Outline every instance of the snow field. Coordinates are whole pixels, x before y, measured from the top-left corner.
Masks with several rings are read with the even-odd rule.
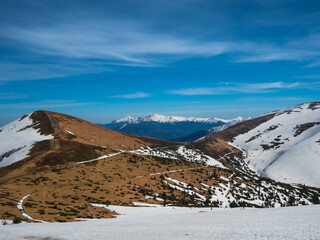
[[[195,208],[169,207],[160,207],[158,204],[153,206],[149,204],[148,207],[132,207],[112,206],[106,207],[121,214],[113,219],[97,219],[79,222],[61,223],[24,223],[16,225],[0,225],[0,240],[53,238],[52,239],[76,240],[99,239],[130,239],[134,240],[139,239],[206,239],[225,240],[238,239],[242,240],[261,239],[284,240],[319,239],[320,233],[320,206],[307,206],[278,208],[256,209],[225,209]]]

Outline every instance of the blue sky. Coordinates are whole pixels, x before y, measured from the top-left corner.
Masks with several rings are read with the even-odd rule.
[[[1,0],[0,19],[0,125],[10,122],[23,114],[42,109],[61,112],[83,118],[90,121],[102,123],[128,115],[143,116],[152,113],[186,116],[231,118],[239,116],[257,116],[266,112],[292,106],[299,103],[319,100],[320,84],[320,1],[270,0],[233,0],[215,1],[187,0],[183,1],[171,0],[154,1],[150,0],[79,1],[17,0],[6,1]]]

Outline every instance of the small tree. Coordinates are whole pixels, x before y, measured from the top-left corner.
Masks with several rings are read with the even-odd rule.
[[[18,224],[22,222],[21,218],[17,217],[15,217],[13,221],[14,224]]]
[[[230,208],[240,207],[239,206],[239,205],[234,201],[233,201],[229,204]]]

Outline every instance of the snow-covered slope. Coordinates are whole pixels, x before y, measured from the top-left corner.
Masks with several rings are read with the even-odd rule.
[[[276,113],[274,117],[244,134],[240,134],[234,138],[232,145],[244,150],[245,155],[245,161],[251,169],[255,170],[259,174],[279,181],[291,183],[302,183],[307,185],[320,187],[320,103],[308,103],[299,105],[287,110]]]
[[[57,222],[48,224],[31,223],[0,225],[0,239],[6,240],[29,239],[58,239],[71,240],[104,239],[159,240],[189,240],[193,239],[202,240],[212,239],[217,240],[229,240],[233,239],[252,240],[262,239],[275,240],[319,239],[320,231],[320,206],[307,206],[280,208],[252,209],[244,209],[240,208],[236,209],[196,208],[176,207],[156,205],[152,205],[136,207],[118,206],[111,205],[107,207],[108,206],[100,205],[102,211],[105,207],[120,214],[116,218],[108,219],[95,219],[84,221],[71,222],[62,224]]]
[[[20,119],[14,121],[6,125],[0,129],[0,167],[4,167],[10,165],[27,157],[32,146],[34,144],[37,142],[53,138],[53,135],[41,135],[36,127],[38,125],[30,118],[31,114],[29,114]]]

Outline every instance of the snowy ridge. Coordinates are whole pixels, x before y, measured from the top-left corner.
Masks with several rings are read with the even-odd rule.
[[[251,120],[253,118],[251,117],[244,118],[240,117],[242,118],[236,118],[238,119],[231,120],[227,123],[223,125],[216,127],[214,127],[208,130],[209,134],[210,134],[221,131],[240,122],[247,121],[247,120]]]
[[[238,118],[231,120],[228,122],[222,125],[215,127],[209,128],[211,129],[206,130],[206,134],[200,138],[195,141],[198,141],[203,139],[207,136],[214,133],[219,132],[228,128],[236,124],[245,121],[250,120],[253,118],[251,117],[244,118],[242,117],[238,117]]]
[[[54,138],[52,135],[41,135],[38,130],[34,128],[36,123],[35,124],[31,118],[30,119],[31,113],[23,118],[14,121],[6,125],[0,129],[0,167],[4,167],[10,165],[27,157],[33,145],[38,142],[45,140]]]
[[[218,186],[211,186],[201,182],[201,189],[196,187],[191,184],[167,177],[165,178],[164,182],[169,188],[181,191],[181,192],[190,196],[194,200],[188,204],[195,204],[201,206],[210,206],[227,208],[240,207],[278,207],[298,205],[310,205],[316,197],[316,191],[304,192],[304,187],[296,186],[289,190],[285,185],[280,185],[272,181],[261,181],[257,176],[251,175],[244,175],[235,177],[233,173],[227,178],[220,176],[214,172],[210,177],[215,179],[219,182]],[[250,181],[250,184],[244,184],[243,181]],[[160,195],[161,199],[165,197]]]
[[[133,122],[134,118],[130,117],[132,116],[128,116],[117,120],[112,121],[112,123],[120,123],[125,122],[129,123]]]
[[[152,148],[148,147],[130,151],[129,152],[142,155],[146,155],[155,156],[172,159],[180,159],[188,161],[195,162],[211,166],[215,166],[221,168],[226,168],[222,163],[211,157],[207,155],[206,155],[199,150],[197,149],[189,149],[184,146],[175,146],[177,147],[157,148]]]
[[[133,118],[130,116],[125,117],[117,120],[112,121],[111,123],[132,123],[136,124],[142,122],[154,122],[165,123],[186,122],[194,122],[213,123],[222,122],[224,123],[239,122],[244,120],[246,118],[240,117],[236,117],[238,118],[228,120],[224,119],[217,118],[211,117],[213,118],[204,118],[186,117],[172,116],[168,116],[156,114],[151,114],[150,116],[144,117]]]
[[[249,167],[260,175],[265,176],[280,181],[290,183],[301,183],[312,186],[320,187],[320,103],[306,103],[277,113],[273,118],[263,123],[257,127],[244,134],[236,136],[231,144],[243,150],[245,157],[244,161]]]

